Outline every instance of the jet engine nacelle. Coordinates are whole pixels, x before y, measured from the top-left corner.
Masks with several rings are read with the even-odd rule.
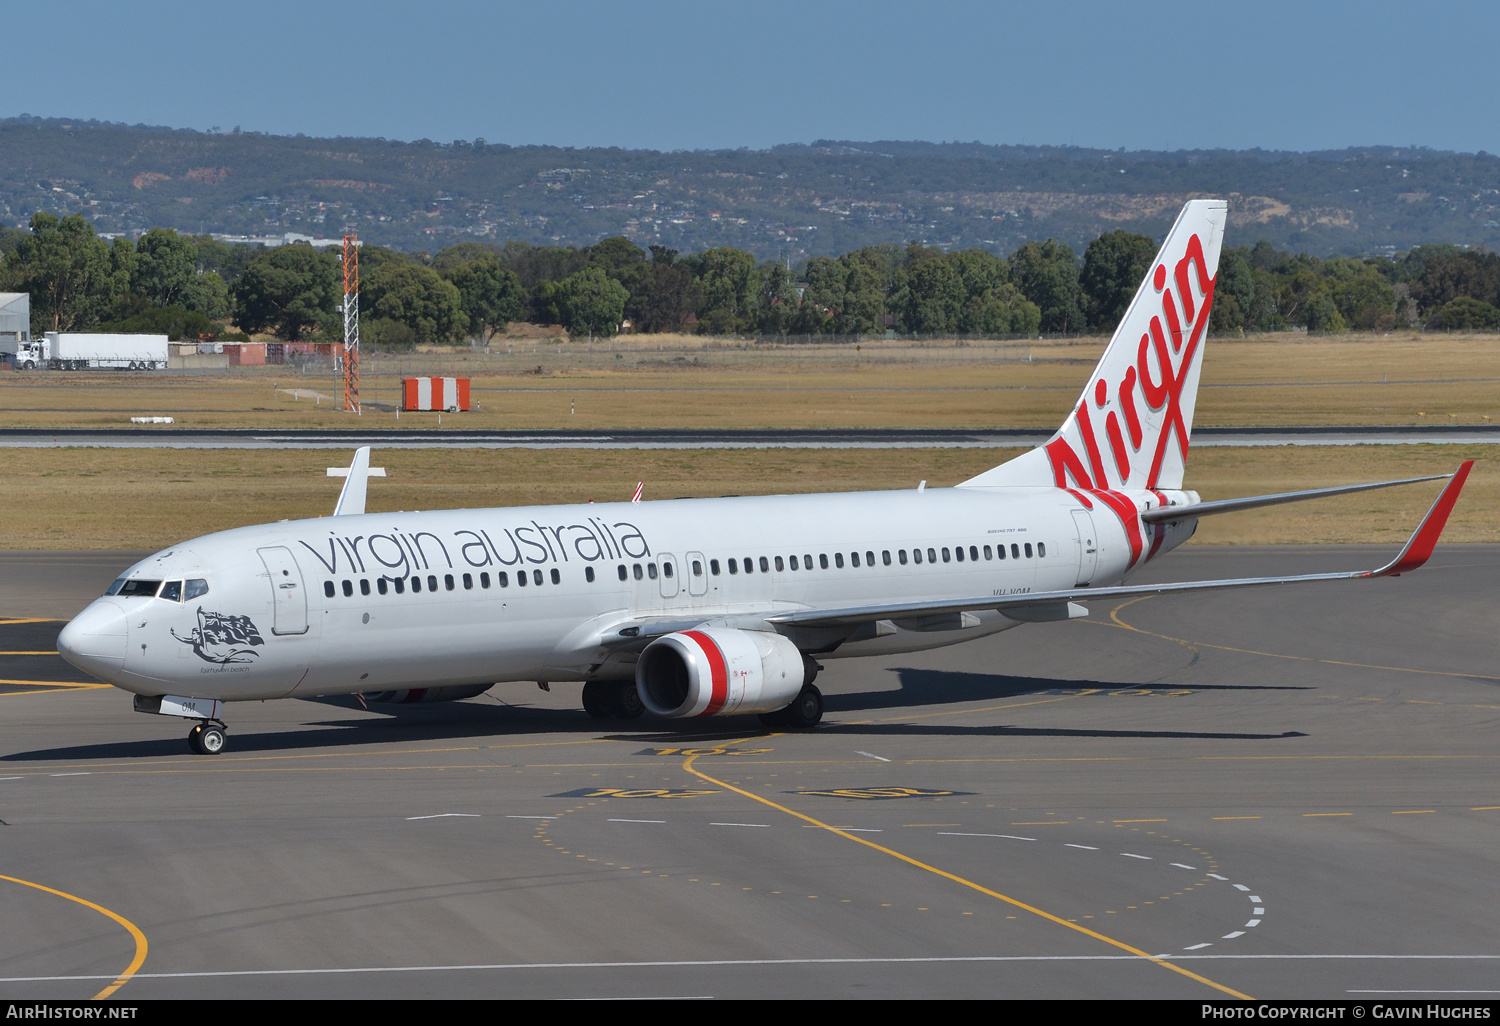
[[[805,680],[805,661],[795,644],[777,633],[726,628],[707,628],[664,635],[644,648],[636,665],[637,690],[643,704],[651,713],[666,717],[706,716],[774,712],[787,706],[799,695]]]

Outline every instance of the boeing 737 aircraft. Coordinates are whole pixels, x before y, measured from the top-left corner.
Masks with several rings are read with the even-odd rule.
[[[770,723],[805,728],[819,723],[823,699],[812,681],[823,659],[917,651],[982,637],[1026,623],[1087,616],[1081,602],[1157,593],[1396,575],[1421,566],[1432,551],[1471,466],[1460,466],[1399,556],[1377,570],[1134,586],[1123,583],[1133,572],[1191,537],[1201,516],[1435,478],[1421,478],[1210,502],[1182,485],[1227,204],[1197,199],[1185,205],[1071,415],[1048,443],[953,488],[404,513],[364,513],[370,450],[357,451],[333,517],[222,531],[175,546],[136,563],[60,633],[58,649],[73,666],[134,694],[135,710],[196,720],[188,741],[199,754],[223,749],[227,702],[356,694],[365,702],[466,699],[504,681],[582,682],[582,704],[591,715],[689,717],[759,714]]]

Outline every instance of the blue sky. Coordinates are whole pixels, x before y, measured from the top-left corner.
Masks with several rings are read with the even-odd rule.
[[[1305,150],[1378,143],[1500,153],[1500,79],[1495,60],[1500,3],[1162,2],[839,2],[472,2],[206,2],[31,0],[3,7],[11,61],[0,83],[0,116],[26,114],[325,136],[346,135],[665,149],[751,147],[824,138],[949,140],[1156,149],[1257,147]]]

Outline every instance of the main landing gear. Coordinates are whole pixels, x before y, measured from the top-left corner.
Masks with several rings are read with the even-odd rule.
[[[585,710],[590,717],[601,719],[632,719],[640,717],[645,710],[634,681],[590,681],[583,684],[582,701]]]
[[[224,749],[226,742],[227,727],[222,723],[217,721],[205,721],[194,725],[187,738],[190,749],[195,753],[202,755],[216,755]]]
[[[823,712],[823,700],[820,691],[809,682],[803,687],[795,700],[783,709],[759,715],[760,722],[766,727],[775,728],[810,729],[816,726],[821,720]]]

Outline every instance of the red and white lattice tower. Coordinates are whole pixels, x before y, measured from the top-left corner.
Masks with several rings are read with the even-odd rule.
[[[358,263],[358,243],[356,235],[347,234],[343,236],[343,264],[344,286],[343,313],[344,336],[343,371],[342,389],[343,393],[343,410],[360,413],[359,385],[359,313],[358,302],[359,286]]]

